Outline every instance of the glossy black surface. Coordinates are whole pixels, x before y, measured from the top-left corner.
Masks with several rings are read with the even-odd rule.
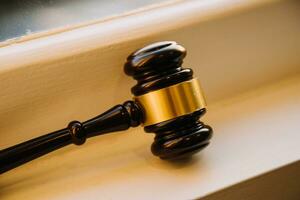
[[[145,132],[154,132],[156,136],[155,135],[154,141],[151,147],[151,150],[154,155],[158,156],[162,159],[166,159],[170,160],[174,159],[178,159],[189,156],[199,151],[208,145],[209,141],[212,136],[212,129],[208,126],[199,121],[199,118],[206,112],[204,108],[191,114],[182,116],[168,121],[145,127]]]
[[[111,132],[126,130],[130,127],[134,127],[140,124],[142,113],[138,106],[132,101],[128,101],[121,105],[115,106],[104,113],[92,119],[82,123],[77,121],[70,122],[67,128],[30,140],[25,142],[0,151],[0,173],[7,171],[27,162],[44,155],[50,152],[70,144],[82,145],[87,138]]]
[[[152,44],[134,52],[128,57],[124,67],[125,74],[132,76],[138,82],[131,90],[133,94],[137,96],[156,90],[170,86],[193,78],[193,70],[181,67],[183,60],[186,55],[186,50],[175,42],[169,41],[165,41]],[[151,148],[152,153],[160,158],[169,160],[187,157],[199,151],[208,145],[212,134],[212,128],[203,124],[199,119],[206,111],[204,108],[191,114],[182,116],[163,122],[149,126],[144,127],[146,132],[152,132],[156,135]]]
[[[0,173],[3,173],[18,166],[30,161],[43,155],[72,143],[71,135],[67,129],[62,129],[54,132],[25,142],[11,147],[0,151]]]
[[[141,121],[142,112],[138,106],[132,101],[128,101],[123,104],[124,105],[119,105],[115,106],[109,110],[98,116],[83,123],[83,129],[85,133],[86,131],[87,137],[91,137],[106,133],[118,131],[126,130],[131,127],[135,127],[139,125],[140,125]]]
[[[175,42],[165,41],[167,42],[160,42],[152,44],[141,49],[133,53],[127,58],[127,62],[125,63],[124,70],[126,74],[132,76],[136,81],[137,79],[137,84],[131,89],[132,93],[136,96],[144,94],[151,91],[163,88],[185,81],[192,79],[193,74],[192,70],[188,68],[182,69],[181,66],[183,59],[186,55],[186,50]]]

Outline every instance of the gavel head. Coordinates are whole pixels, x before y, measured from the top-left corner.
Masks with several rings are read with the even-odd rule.
[[[152,132],[156,134],[151,150],[154,155],[158,156],[162,159],[176,159],[189,156],[199,151],[208,145],[212,134],[212,129],[208,126],[203,124],[199,119],[206,111],[204,98],[197,78],[193,78],[193,70],[181,67],[183,60],[186,55],[186,50],[175,42],[169,41],[165,41],[152,44],[134,52],[128,57],[124,67],[125,73],[137,80],[137,83],[131,90],[134,96],[135,101],[143,111],[143,123],[145,132]]]

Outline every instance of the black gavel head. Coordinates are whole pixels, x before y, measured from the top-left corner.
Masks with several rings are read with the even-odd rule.
[[[175,42],[169,41],[152,44],[134,52],[127,59],[124,69],[126,74],[133,77],[138,82],[131,90],[135,97],[134,98],[143,111],[143,123],[145,132],[152,132],[156,134],[155,139],[151,148],[153,154],[163,159],[176,159],[189,156],[199,151],[208,145],[212,134],[212,129],[208,126],[203,124],[199,119],[206,111],[204,98],[197,79],[193,77],[193,71],[188,68],[183,69],[181,65],[186,54],[186,50]]]

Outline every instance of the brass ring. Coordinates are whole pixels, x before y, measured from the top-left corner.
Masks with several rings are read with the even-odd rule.
[[[203,93],[197,78],[195,78],[188,81],[186,81],[164,88],[154,91],[138,96],[134,97],[134,99],[144,110],[144,120],[143,125],[148,126],[175,118],[184,115],[189,114],[196,111],[206,107],[206,104]]]

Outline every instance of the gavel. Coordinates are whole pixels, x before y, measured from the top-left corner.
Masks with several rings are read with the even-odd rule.
[[[198,79],[193,77],[193,71],[188,68],[182,68],[183,59],[186,55],[185,48],[173,41],[165,41],[151,44],[132,53],[128,57],[124,66],[124,70],[126,74],[133,77],[138,83],[130,90],[134,96],[133,100],[127,101],[121,105],[117,105],[105,112],[91,119],[84,122],[74,121],[70,122],[66,128],[35,138],[0,151],[0,173],[3,173],[39,157],[70,144],[80,145],[84,144],[87,138],[127,129],[141,125],[144,127],[145,132],[155,134],[154,141],[151,146],[151,150],[154,155],[166,160],[175,160],[188,157],[198,152],[207,146],[212,135],[212,128],[199,120],[206,112],[206,103]]]

